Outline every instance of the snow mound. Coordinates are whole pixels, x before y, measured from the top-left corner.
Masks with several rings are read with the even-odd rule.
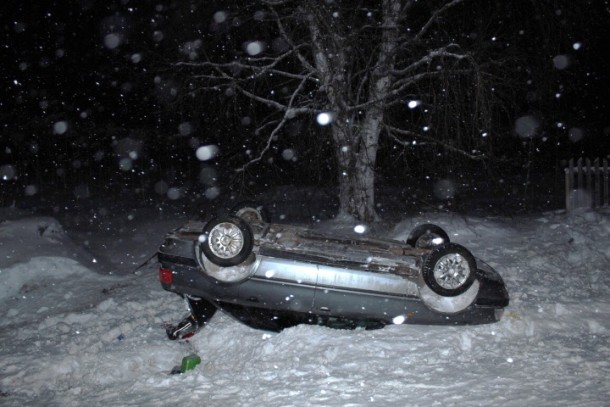
[[[154,263],[143,267],[140,275],[118,273],[111,277],[95,273],[78,263],[72,253],[77,248],[56,222],[47,218],[31,218],[0,223],[0,282],[5,282],[0,300],[0,335],[2,368],[0,372],[0,404],[8,406],[39,405],[105,405],[161,405],[193,404],[211,406],[369,406],[499,405],[506,406],[605,406],[609,392],[610,352],[610,247],[610,216],[586,212],[575,216],[557,214],[512,218],[475,218],[446,214],[426,214],[398,223],[379,235],[405,240],[412,228],[421,223],[436,223],[445,228],[453,242],[462,244],[499,271],[507,285],[512,300],[500,323],[477,326],[429,326],[393,325],[377,331],[344,331],[315,326],[297,326],[276,334],[251,329],[220,312],[190,341],[167,341],[164,330],[165,323],[178,321],[187,312],[179,297],[160,288]],[[109,228],[118,234],[82,231],[91,244],[100,250],[100,259],[128,259],[127,253],[146,253],[151,245],[151,230],[166,229],[172,222],[154,225],[154,220],[134,218],[127,228]],[[170,369],[191,353],[199,354],[203,363],[183,375],[169,375]],[[334,223],[319,225],[323,228],[352,230],[354,225]],[[111,221],[120,224],[121,214]]]
[[[29,293],[48,287],[70,277],[81,279],[92,272],[77,261],[86,258],[96,261],[72,242],[58,221],[50,217],[27,217],[22,219],[11,220],[0,223],[0,247],[1,251],[0,260],[0,300],[4,300],[18,296],[27,297]]]
[[[26,294],[34,290],[54,284],[70,276],[90,273],[90,271],[82,266],[74,260],[60,257],[36,257],[24,263],[19,263],[10,267],[0,269],[0,301],[22,294]]]
[[[0,223],[0,270],[19,263],[24,263],[35,257],[61,257],[73,259],[86,266],[94,266],[97,260],[82,247],[74,243],[66,233],[60,223],[52,217],[43,217],[34,216],[21,219],[9,220]]]
[[[8,220],[0,223],[0,238],[4,239],[9,238],[17,239],[30,238],[40,238],[53,239],[53,237],[59,237],[65,234],[64,230],[57,220],[51,217],[38,217],[34,216],[16,220]]]

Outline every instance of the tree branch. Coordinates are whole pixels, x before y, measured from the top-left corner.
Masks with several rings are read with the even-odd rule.
[[[413,39],[414,42],[419,42],[429,29],[436,21],[442,13],[443,13],[447,10],[463,2],[465,0],[453,0],[434,12],[428,21],[424,24],[420,30]]]
[[[394,133],[401,135],[422,139],[430,143],[436,144],[451,152],[464,156],[470,159],[479,161],[487,159],[486,154],[475,155],[467,152],[450,144],[442,142],[431,137],[424,136],[418,133],[393,127],[394,126],[384,125],[387,135],[396,143],[405,147],[412,146],[412,143],[399,139]]]
[[[316,74],[316,70],[299,51],[299,49],[303,44],[296,46],[290,37],[288,36],[284,26],[281,21],[280,17],[275,9],[272,5],[269,5],[270,8],[275,17],[276,24],[282,38],[291,48],[295,54],[297,58],[305,69],[312,74]]]
[[[255,72],[256,76],[253,79],[269,73],[275,74],[292,79],[296,79],[301,80],[309,75],[300,74],[274,68],[280,63],[289,57],[298,54],[298,47],[294,47],[291,51],[285,53],[274,58],[260,58],[252,59],[245,63],[241,61],[234,61],[226,63],[218,63],[210,62],[210,58],[206,55],[207,61],[201,62],[180,62],[173,64],[176,67],[203,68],[211,68],[215,70],[231,71],[235,71],[236,69]],[[271,60],[271,63],[264,65],[256,65],[255,62],[266,62]],[[313,77],[311,80],[316,81]],[[301,46],[305,46],[303,43]]]
[[[449,48],[456,48],[460,47],[456,44],[452,43],[442,47],[432,50],[422,57],[416,61],[411,63],[406,67],[401,69],[395,70],[391,73],[397,76],[401,76],[413,71],[420,67],[429,63],[435,58],[447,57],[459,60],[469,57],[467,54],[460,54],[453,52],[448,51]]]
[[[268,138],[265,146],[258,156],[246,163],[241,167],[236,170],[237,173],[242,172],[246,170],[249,166],[255,163],[260,161],[270,148],[273,140],[288,120],[293,119],[296,111],[302,112],[303,108],[299,109],[292,108],[292,106],[296,97],[300,92],[303,88],[306,82],[306,79],[304,79],[295,90],[292,95],[289,102],[287,107],[281,120],[273,130],[270,134]],[[306,110],[309,112],[309,109]]]

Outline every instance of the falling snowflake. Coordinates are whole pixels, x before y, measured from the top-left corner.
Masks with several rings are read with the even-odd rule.
[[[196,157],[201,161],[207,161],[212,159],[216,157],[219,151],[218,147],[215,145],[205,145],[207,146],[202,146],[197,149],[196,152]]]
[[[318,124],[322,126],[326,126],[332,123],[333,117],[331,113],[325,112],[323,112],[318,114],[316,119]]]

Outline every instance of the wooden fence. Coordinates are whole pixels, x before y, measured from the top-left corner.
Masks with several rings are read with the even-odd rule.
[[[592,161],[588,159],[579,158],[575,164],[574,159],[570,159],[568,166],[565,170],[566,209],[568,212],[578,208],[610,208],[609,191],[610,188],[608,158],[601,159],[597,158]]]

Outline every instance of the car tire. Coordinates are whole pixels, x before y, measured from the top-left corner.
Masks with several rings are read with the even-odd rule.
[[[228,267],[238,265],[245,261],[249,256],[252,251],[253,245],[253,235],[248,223],[241,218],[236,216],[227,216],[214,219],[208,222],[203,230],[203,241],[199,243],[202,251],[210,262],[222,267]]]
[[[450,243],[449,235],[440,227],[434,224],[426,223],[416,227],[409,233],[406,243],[415,248],[431,248]],[[439,243],[435,240],[442,239]]]
[[[237,204],[231,209],[230,213],[235,216],[239,217],[250,223],[256,222],[259,223],[265,222],[269,222],[269,217],[268,213],[266,209],[262,204],[251,201],[244,201]]]
[[[433,291],[441,296],[452,297],[462,294],[470,288],[475,280],[476,268],[476,260],[469,250],[459,244],[449,243],[444,245],[433,248],[430,253],[425,256],[422,265],[422,277],[427,286]]]

